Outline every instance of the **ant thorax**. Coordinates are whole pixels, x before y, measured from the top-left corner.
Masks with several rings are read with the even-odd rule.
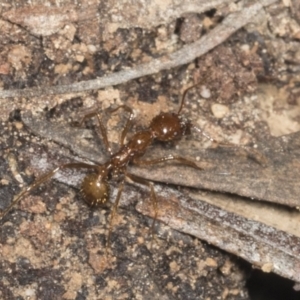
[[[127,144],[127,146],[131,151],[131,153],[130,154],[134,156],[137,155],[143,155],[148,147],[149,147],[153,140],[153,134],[151,130],[146,129],[146,130],[139,131],[132,136],[132,137]]]

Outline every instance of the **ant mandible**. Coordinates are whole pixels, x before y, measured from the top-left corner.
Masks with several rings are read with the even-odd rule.
[[[78,169],[85,168],[94,171],[84,177],[81,187],[81,192],[86,203],[92,207],[98,207],[105,206],[109,200],[110,194],[108,179],[112,176],[124,175],[119,186],[117,196],[111,212],[110,225],[107,241],[109,243],[112,224],[112,221],[116,213],[123,188],[125,179],[128,178],[135,182],[149,187],[154,210],[154,216],[153,227],[157,216],[158,211],[156,195],[152,184],[145,179],[129,173],[126,166],[130,163],[143,166],[156,164],[168,161],[176,161],[181,164],[202,170],[197,164],[191,160],[178,156],[171,155],[155,159],[147,160],[141,160],[140,157],[144,155],[147,149],[154,141],[169,142],[181,139],[184,136],[189,134],[192,128],[200,129],[193,126],[192,123],[181,115],[187,92],[197,84],[186,89],[183,94],[179,108],[177,113],[166,113],[162,112],[153,118],[148,128],[135,132],[125,145],[125,139],[133,121],[133,112],[131,108],[125,105],[121,105],[114,109],[110,109],[109,112],[111,114],[122,108],[129,113],[129,117],[121,134],[119,149],[117,152],[113,153],[108,141],[107,131],[102,121],[99,111],[92,112],[85,115],[79,124],[80,127],[86,120],[96,116],[98,120],[100,132],[102,136],[105,147],[110,156],[106,163],[95,165],[83,163],[68,163],[62,164],[40,177],[32,184],[19,193],[9,206],[0,215],[1,219],[25,196],[45,182],[50,179],[59,171],[65,169]],[[200,130],[201,133],[207,136]],[[213,142],[214,140],[209,137]]]

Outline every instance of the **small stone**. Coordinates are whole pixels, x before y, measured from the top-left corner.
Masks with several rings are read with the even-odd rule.
[[[211,106],[211,110],[213,114],[216,118],[220,119],[227,115],[229,111],[229,108],[226,106],[221,104],[215,103],[217,104],[212,104]]]
[[[261,269],[262,271],[266,273],[270,273],[271,272],[273,268],[273,264],[271,263],[267,263],[263,265]]]
[[[209,99],[211,96],[211,92],[206,86],[202,86],[200,94],[201,94],[201,98],[202,97],[205,99]]]

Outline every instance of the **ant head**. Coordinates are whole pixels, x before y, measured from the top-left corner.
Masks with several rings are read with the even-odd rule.
[[[190,134],[191,125],[189,121],[178,114],[172,113],[161,113],[153,119],[149,127],[155,139],[165,142],[166,141],[173,141],[179,139],[184,135]]]

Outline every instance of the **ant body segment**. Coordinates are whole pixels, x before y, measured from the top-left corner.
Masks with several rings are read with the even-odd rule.
[[[25,196],[45,182],[50,179],[59,171],[65,169],[80,169],[84,168],[92,170],[92,173],[86,175],[81,186],[81,193],[86,203],[92,207],[98,207],[105,206],[109,200],[110,194],[108,179],[111,177],[124,175],[119,186],[117,196],[111,213],[110,222],[110,226],[107,241],[109,244],[113,217],[115,216],[123,188],[125,179],[128,178],[137,183],[148,186],[150,190],[155,214],[154,217],[153,228],[158,212],[156,195],[152,183],[143,178],[134,175],[127,172],[127,164],[132,163],[138,165],[152,165],[169,161],[176,161],[181,164],[202,170],[194,161],[178,156],[171,155],[149,160],[143,160],[139,159],[146,153],[148,147],[155,141],[168,142],[178,140],[184,136],[190,134],[191,129],[195,128],[190,121],[184,118],[181,114],[187,92],[196,85],[193,85],[185,90],[182,96],[181,102],[177,113],[166,113],[162,112],[153,118],[148,128],[138,131],[125,143],[125,139],[133,121],[133,110],[124,104],[108,111],[111,114],[122,108],[129,113],[129,117],[122,132],[120,137],[119,150],[113,153],[108,141],[107,131],[102,121],[99,111],[92,112],[85,115],[79,124],[79,126],[88,119],[97,116],[100,131],[106,149],[110,156],[108,160],[103,164],[96,165],[83,163],[68,163],[62,164],[40,177],[33,183],[19,193],[12,202],[0,215],[0,220]],[[202,131],[197,129],[207,137]]]

